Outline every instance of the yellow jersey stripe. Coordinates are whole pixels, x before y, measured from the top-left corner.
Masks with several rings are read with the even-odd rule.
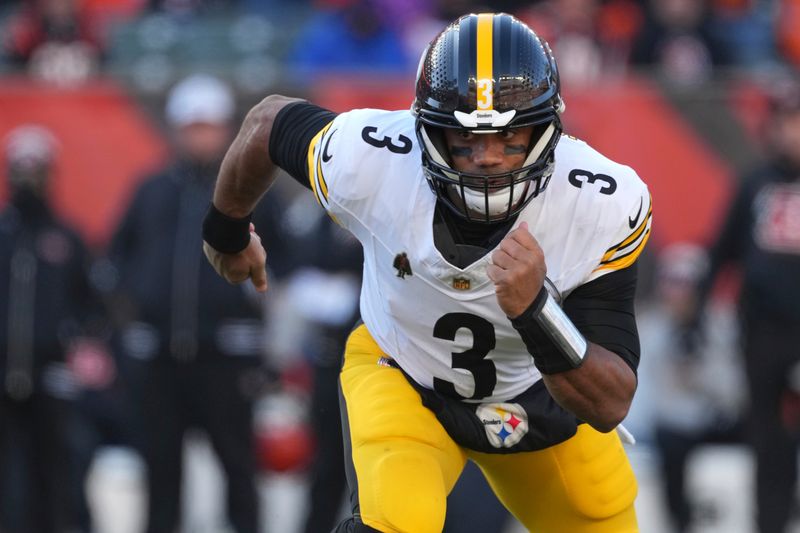
[[[328,196],[328,189],[327,184],[324,178],[322,167],[322,158],[318,156],[317,161],[317,172],[318,184],[320,188],[320,191],[323,197],[327,200]]]
[[[331,126],[333,122],[330,122],[313,137],[309,145],[307,157],[307,171],[310,184],[318,203],[322,204],[322,198],[320,195],[321,189],[324,193],[325,200],[327,200],[327,185],[322,186],[318,186],[319,179],[317,170],[320,168],[319,158],[315,154],[319,149],[321,139]],[[315,165],[315,159],[317,160]]]
[[[312,139],[309,146],[307,156],[307,172],[309,183],[314,194],[317,199],[317,201],[321,203],[317,192],[315,176],[315,170],[316,168],[314,154],[315,150],[318,145],[325,128],[322,129]]]
[[[636,241],[648,225],[649,222],[652,216],[652,197],[650,197],[648,212],[638,227],[627,237],[622,241],[608,248],[601,260],[601,262],[606,262],[618,251]]]
[[[601,263],[604,263],[612,259],[613,256],[618,253],[626,247],[635,242],[636,242],[647,227],[652,215],[652,211],[650,211],[641,223],[632,234],[619,244],[613,246],[607,250],[601,259]]]
[[[493,109],[493,31],[494,15],[490,13],[478,14],[477,27],[477,43],[476,76],[479,85],[477,97],[478,101],[477,108],[489,110]],[[482,87],[480,83],[486,83],[488,86]],[[488,94],[482,94],[482,91],[489,91]]]
[[[627,267],[634,263],[638,259],[648,240],[651,233],[649,227],[646,232],[645,232],[641,241],[632,251],[610,262],[602,264],[594,269],[593,272],[605,270],[619,270]]]

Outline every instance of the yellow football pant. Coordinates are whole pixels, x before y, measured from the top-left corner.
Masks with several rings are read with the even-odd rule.
[[[511,454],[485,454],[462,448],[451,439],[432,412],[422,405],[420,397],[398,369],[379,365],[377,360],[384,355],[363,324],[352,333],[347,343],[340,381],[346,409],[345,415],[356,483],[360,517],[364,524],[385,533],[440,533],[444,524],[447,498],[469,457],[478,464],[498,497],[517,519],[534,533],[630,533],[638,531],[633,503],[637,492],[636,480],[616,432],[601,434],[586,424],[579,425],[577,434],[569,440],[544,450]]]

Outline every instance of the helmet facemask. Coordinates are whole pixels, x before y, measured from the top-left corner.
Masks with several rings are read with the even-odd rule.
[[[560,122],[557,117],[550,121],[535,125],[523,164],[520,168],[496,174],[482,174],[455,170],[445,141],[443,128],[418,122],[417,129],[418,140],[423,148],[423,169],[430,186],[441,202],[458,215],[470,221],[485,223],[493,223],[507,220],[519,213],[526,205],[546,188],[554,168],[554,150],[561,133]],[[481,135],[498,131],[468,130]]]

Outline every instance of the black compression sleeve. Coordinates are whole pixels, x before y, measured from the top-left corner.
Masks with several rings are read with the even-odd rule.
[[[310,189],[307,167],[307,159],[308,149],[312,139],[321,129],[337,116],[333,112],[307,102],[297,102],[288,105],[281,109],[275,117],[269,143],[269,154],[272,161],[296,180],[302,185]]]
[[[640,346],[634,311],[634,302],[637,279],[637,262],[629,267],[610,273],[577,288],[564,301],[563,308],[576,327],[590,341],[618,354],[636,373],[640,356]]]

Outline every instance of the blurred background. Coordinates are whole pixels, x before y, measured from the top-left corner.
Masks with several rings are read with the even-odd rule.
[[[328,531],[345,507],[335,379],[342,343],[358,305],[359,246],[329,223],[311,197],[291,179],[280,180],[260,227],[269,227],[271,286],[266,300],[240,287],[217,288],[200,253],[199,226],[221,155],[247,109],[269,93],[300,96],[339,112],[358,107],[409,108],[417,60],[427,42],[451,20],[467,12],[504,11],[518,16],[550,42],[560,66],[566,131],[637,171],[653,192],[655,225],[641,265],[638,311],[642,348],[638,393],[625,425],[638,441],[628,449],[641,483],[637,505],[643,533],[800,531],[800,511],[795,494],[796,439],[800,426],[800,373],[793,373],[800,351],[761,385],[775,394],[762,415],[776,420],[777,441],[749,422],[754,386],[742,349],[741,268],[722,268],[718,242],[734,199],[753,169],[778,159],[800,161],[800,134],[773,135],[792,126],[776,123],[799,112],[800,100],[791,100],[800,64],[800,1],[796,0],[216,0],[0,0],[0,323],[0,379],[0,532],[96,531],[100,533],[261,531],[272,532]],[[492,504],[479,476],[469,472],[451,504],[447,531],[512,533],[522,530]],[[799,165],[781,165],[795,181],[772,211],[772,252],[797,263],[800,252]],[[775,446],[788,450],[789,462],[756,469],[756,456]],[[771,526],[764,519],[771,489],[786,496]],[[770,335],[800,330],[797,312]],[[148,465],[168,473],[147,485]],[[477,525],[475,500],[493,525]]]

